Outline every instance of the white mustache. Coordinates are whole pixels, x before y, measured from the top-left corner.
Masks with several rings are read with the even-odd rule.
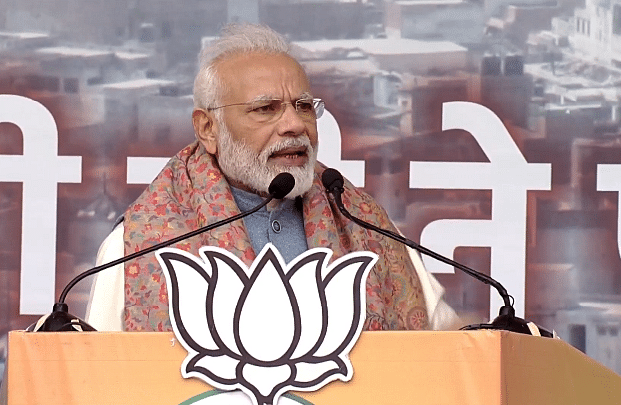
[[[306,137],[297,137],[295,138],[288,138],[270,146],[262,151],[260,154],[260,159],[264,164],[267,160],[272,155],[286,149],[293,148],[304,147],[308,156],[313,150],[310,140]]]

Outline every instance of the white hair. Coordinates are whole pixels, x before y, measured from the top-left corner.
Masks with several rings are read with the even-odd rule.
[[[289,54],[290,49],[289,44],[285,38],[267,26],[245,23],[243,24],[229,24],[223,28],[221,35],[202,50],[199,56],[199,69],[195,78],[193,96],[195,109],[200,108],[204,109],[216,107],[224,90],[222,81],[218,77],[216,66],[217,62],[231,56],[251,52],[261,52],[271,54]]]

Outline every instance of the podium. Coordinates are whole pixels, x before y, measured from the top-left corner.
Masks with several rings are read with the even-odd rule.
[[[440,332],[427,331],[423,332],[363,332],[350,356],[354,369],[354,377],[349,383],[333,382],[314,392],[293,392],[313,405],[396,404],[522,405],[530,404],[621,404],[621,377],[562,341],[499,331],[466,331]],[[113,332],[67,333],[33,333],[14,331],[9,334],[6,389],[8,405],[73,404],[103,405],[134,404],[157,404],[176,405],[212,389],[199,379],[183,379],[179,370],[186,353],[172,333],[135,333]]]

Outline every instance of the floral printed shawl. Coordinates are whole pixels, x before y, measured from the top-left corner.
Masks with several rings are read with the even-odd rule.
[[[379,254],[379,260],[371,271],[366,284],[367,296],[367,318],[364,326],[365,330],[427,329],[428,321],[423,293],[418,278],[404,246],[381,235],[364,229],[343,217],[333,202],[329,200],[320,180],[324,167],[317,163],[313,185],[303,200],[303,213],[308,247],[326,247],[334,251],[332,261],[352,251],[371,251]],[[125,254],[129,254],[239,213],[228,184],[212,156],[196,140],[173,157],[153,182],[127,210],[124,223],[124,236]],[[125,264],[125,304],[124,323],[126,331],[170,331],[171,327],[168,312],[168,299],[165,279],[154,254],[148,254]],[[243,223],[239,220],[173,245],[196,255],[201,246],[218,246],[236,254],[245,264],[250,265],[256,256]],[[346,180],[343,202],[353,215],[386,229],[396,230],[383,209],[367,194],[355,188]]]

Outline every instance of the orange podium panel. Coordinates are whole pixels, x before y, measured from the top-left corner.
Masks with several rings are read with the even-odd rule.
[[[298,392],[294,394],[315,405],[374,404],[460,404],[487,405],[564,404],[621,404],[621,376],[599,364],[563,341],[497,331],[429,332],[364,332],[350,354],[355,374],[350,382],[332,382],[315,392]],[[199,379],[182,379],[180,369],[187,352],[171,333],[135,333],[113,332],[65,333],[34,333],[15,331],[9,333],[6,389],[6,400],[9,405],[58,405],[86,404],[90,405],[147,404],[176,405],[212,389]]]

